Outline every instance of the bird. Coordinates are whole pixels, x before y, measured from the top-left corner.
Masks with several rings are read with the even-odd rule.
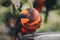
[[[19,26],[22,28],[20,29],[22,34],[35,32],[37,28],[38,29],[41,25],[42,18],[41,17],[41,16],[38,11],[34,8],[29,8],[22,10],[20,14],[19,13],[20,19],[20,21],[19,21],[22,26]]]

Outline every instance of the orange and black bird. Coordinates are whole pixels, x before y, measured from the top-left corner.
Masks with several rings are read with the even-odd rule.
[[[16,24],[15,30],[13,31],[13,35],[12,39],[16,39],[17,36],[15,35],[18,35],[19,32],[21,35],[25,35],[26,34],[35,32],[37,28],[38,29],[41,25],[42,18],[41,17],[41,16],[38,11],[34,8],[28,8],[23,10],[21,11],[23,12],[20,12],[17,19]]]
[[[21,25],[20,27],[23,27],[20,29],[22,34],[33,32],[35,32],[37,28],[39,28],[41,26],[41,22],[42,20],[41,16],[38,11],[34,8],[27,8],[29,9],[22,10],[22,11],[19,16],[20,16],[19,19],[19,21]]]

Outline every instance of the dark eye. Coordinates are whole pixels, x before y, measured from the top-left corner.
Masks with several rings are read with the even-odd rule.
[[[5,1],[7,2],[2,2],[2,6],[7,7],[11,5],[11,1]]]

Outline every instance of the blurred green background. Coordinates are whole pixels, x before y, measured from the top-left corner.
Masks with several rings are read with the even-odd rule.
[[[45,11],[46,11],[46,7],[45,6],[42,8],[42,12],[40,13],[42,18],[42,23],[40,28],[36,30],[36,32],[60,32],[60,0],[57,0],[57,4],[55,5],[56,7],[55,6],[53,10],[51,10],[48,12],[47,22],[46,23],[44,21],[45,20]],[[7,33],[9,29],[8,28],[5,28],[5,24],[4,24],[5,16],[7,12],[11,11],[11,5],[9,7],[4,7],[2,5],[0,5],[0,34],[4,35],[3,34],[7,34]],[[29,7],[28,3],[24,4],[23,7],[21,8],[22,10],[25,9]],[[3,37],[3,38],[6,38],[6,37]],[[26,5],[27,5],[27,6]],[[9,38],[9,37],[8,37]],[[8,39],[7,40],[8,40]]]
[[[59,4],[59,0],[58,0],[56,5],[54,6],[59,6],[57,7],[55,7],[52,11],[51,9],[48,13],[48,18],[46,23],[44,23],[45,17],[45,13],[46,9],[45,5],[42,9],[43,12],[40,13],[42,17],[42,24],[40,28],[39,27],[38,32],[43,32],[56,31],[60,31],[60,9],[58,7],[60,6]],[[4,21],[6,13],[11,11],[12,9],[11,8],[11,4],[9,7],[5,7],[1,5],[0,6],[0,25],[2,26],[4,23]],[[24,9],[29,8],[29,4],[27,3],[25,3],[21,9],[23,10]]]

